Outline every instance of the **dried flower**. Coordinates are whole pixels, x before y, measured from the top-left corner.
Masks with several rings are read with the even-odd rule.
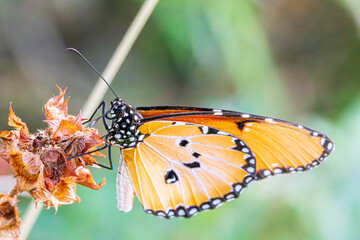
[[[104,144],[104,141],[95,129],[88,128],[83,131],[81,121],[81,115],[74,116],[67,114],[67,103],[69,98],[64,99],[66,88],[63,92],[58,86],[59,91],[59,95],[52,98],[44,105],[46,119],[45,121],[50,126],[44,130],[38,130],[35,134],[30,134],[26,124],[22,122],[20,118],[15,115],[10,103],[8,123],[16,130],[0,132],[0,137],[4,143],[0,145],[0,160],[5,160],[10,166],[16,179],[16,193],[26,191],[34,198],[34,202],[39,202],[44,204],[47,208],[54,207],[56,211],[60,205],[66,204],[70,204],[81,201],[76,192],[76,184],[80,184],[91,189],[97,190],[103,186],[105,182],[97,185],[94,181],[90,172],[85,166],[93,166],[96,162],[92,155],[103,156],[102,154],[97,152],[92,154],[83,155],[69,160],[70,158],[92,150],[98,146]],[[20,223],[16,206],[16,196],[6,195],[2,194],[0,200],[0,228],[1,234],[8,236],[12,232],[14,236],[18,236],[18,227]]]
[[[20,231],[19,226],[20,228],[20,219],[19,212],[16,206],[17,200],[17,191],[15,188],[9,195],[1,194],[0,195],[0,231],[1,235],[5,238],[12,239],[16,239],[19,235]]]

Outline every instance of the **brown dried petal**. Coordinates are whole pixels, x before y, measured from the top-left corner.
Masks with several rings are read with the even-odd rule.
[[[104,139],[102,139],[97,130],[92,128],[88,128],[84,130],[83,134],[87,136],[89,138],[87,138],[85,151],[87,151],[91,148],[101,145],[102,145],[105,143]]]
[[[10,156],[8,155],[10,154],[8,154],[6,149],[4,149],[4,144],[0,143],[0,161],[4,161],[8,163],[8,160]]]
[[[2,139],[2,143],[5,144],[1,147],[4,149],[10,148],[9,147],[13,141],[13,137],[16,135],[11,131],[1,131],[0,134],[0,138]]]
[[[39,175],[42,169],[42,165],[39,159],[39,156],[30,152],[22,153],[13,148],[8,151],[9,157],[8,161],[14,173],[17,183],[18,188],[19,192],[31,190],[36,187]]]
[[[10,103],[9,109],[8,124],[16,129],[21,131],[22,132],[27,135],[29,135],[29,132],[27,127],[25,123],[23,123],[21,119],[15,115],[12,109],[11,105]]]
[[[16,195],[15,197],[11,197],[7,195],[3,194],[0,194],[0,235],[3,237],[11,238],[15,238],[19,237],[20,229],[19,231],[20,223],[20,219],[19,212],[16,206],[16,201],[17,203]]]
[[[64,137],[65,136],[69,137],[76,133],[78,131],[82,131],[81,117],[80,114],[76,117],[70,115],[64,118],[60,119],[51,120],[51,121],[46,120],[45,122],[47,122],[52,129],[52,131],[51,138],[55,140],[60,137]]]
[[[51,193],[45,186],[41,185],[37,189],[30,193],[33,197],[35,202],[39,202],[43,203],[46,207],[48,209],[53,206],[57,212],[58,207],[65,204],[70,204],[80,202],[80,198],[76,194],[76,185],[75,180],[74,182],[75,177],[68,177],[66,178],[61,178],[59,183],[57,184],[56,189]]]
[[[83,155],[80,157],[76,158],[75,164],[77,165],[75,166],[98,166],[93,164],[98,162],[90,155],[92,155],[96,155],[100,157],[104,157],[106,156],[99,152],[97,152],[87,155]],[[94,149],[90,149],[90,151],[95,150],[95,147]]]
[[[83,167],[79,167],[75,170],[78,175],[76,182],[77,183],[84,186],[94,190],[97,190],[103,187],[106,181],[104,177],[103,180],[105,182],[101,182],[97,185],[93,179],[91,174],[89,170]]]
[[[59,91],[59,95],[56,96],[52,98],[44,105],[46,118],[47,120],[60,119],[66,118],[67,114],[67,102],[69,98],[68,97],[65,101],[64,98],[64,96],[66,92],[66,87],[63,92],[62,90],[58,85],[57,87]]]
[[[77,134],[77,135],[70,138],[68,136],[66,139],[62,140],[58,140],[59,144],[59,145],[65,152],[68,156],[72,157],[77,155],[83,152],[86,152],[84,151],[86,144],[86,137],[83,135]]]
[[[42,153],[40,158],[44,165],[45,174],[44,175],[45,180],[46,178],[50,179],[53,183],[55,185],[59,182],[61,177],[77,176],[76,175],[75,168],[72,160],[68,160],[67,157],[61,148],[50,147],[47,149]]]

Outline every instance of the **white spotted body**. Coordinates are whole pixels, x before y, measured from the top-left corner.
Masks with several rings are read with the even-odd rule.
[[[137,131],[137,128],[140,123],[142,116],[131,106],[126,104],[120,99],[116,99],[111,102],[111,107],[107,115],[108,119],[112,119],[112,123],[109,129],[109,143],[118,146],[122,149],[135,147],[138,142],[142,140],[145,136],[141,136]]]

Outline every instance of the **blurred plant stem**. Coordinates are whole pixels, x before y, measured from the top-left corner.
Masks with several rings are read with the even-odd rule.
[[[342,0],[342,2],[346,5],[348,9],[353,15],[358,28],[360,31],[360,1],[358,0]]]
[[[108,82],[110,85],[119,70],[132,47],[139,35],[143,28],[159,1],[160,0],[146,0],[135,17],[129,28],[114,53],[104,70],[103,76]],[[107,86],[101,78],[99,78],[97,83],[93,89],[86,102],[82,110],[82,115],[85,117],[89,117],[99,104],[104,96],[108,88]]]
[[[42,208],[43,210],[43,205],[41,204],[30,203],[24,214],[22,219],[22,223],[20,226],[20,239],[23,240],[27,239],[28,236],[31,231],[32,228],[41,212]]]
[[[119,70],[128,54],[146,23],[151,15],[156,6],[159,2],[159,0],[146,0],[133,20],[123,38],[120,42],[113,55],[105,68],[103,75],[110,85]],[[82,115],[86,117],[90,115],[96,108],[103,98],[105,94],[108,89],[106,85],[100,77],[97,83],[89,96],[83,107]],[[21,226],[21,239],[24,240],[27,238],[32,228],[41,212],[43,205],[39,204],[40,205],[36,206],[32,202],[25,211]]]

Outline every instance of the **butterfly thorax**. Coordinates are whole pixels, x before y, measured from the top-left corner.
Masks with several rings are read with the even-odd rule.
[[[137,133],[137,129],[140,123],[142,116],[130,105],[125,104],[121,99],[116,99],[111,102],[111,107],[107,115],[108,119],[112,119],[111,127],[110,125],[109,130],[109,143],[118,146],[123,149],[124,148],[130,148],[135,147],[138,141]]]

